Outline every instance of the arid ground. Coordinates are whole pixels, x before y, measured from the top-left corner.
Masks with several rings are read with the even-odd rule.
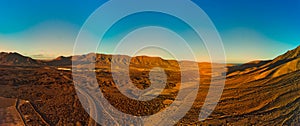
[[[156,57],[150,57],[142,56],[133,58],[129,61],[127,56],[118,56],[115,61],[126,65],[125,61],[129,62],[130,70],[130,79],[135,86],[140,89],[147,89],[150,85],[149,73],[152,68],[156,67],[160,67],[164,69],[167,76],[166,86],[162,93],[155,99],[148,101],[139,101],[128,98],[119,91],[112,77],[112,71],[110,67],[112,60],[112,55],[89,54],[80,56],[68,57],[62,57],[49,61],[34,60],[16,53],[0,53],[0,125],[66,125],[70,126],[74,125],[78,126],[83,125],[98,125],[84,109],[75,90],[71,68],[72,68],[72,59],[76,61],[75,65],[83,71],[81,77],[85,80],[89,80],[85,75],[95,73],[100,88],[106,99],[118,110],[131,115],[140,116],[152,115],[165,109],[174,102],[181,84],[181,76],[178,61],[166,60]],[[226,81],[223,93],[215,109],[209,117],[203,121],[198,121],[199,113],[202,107],[210,85],[213,84],[211,75],[217,73],[211,73],[211,63],[198,63],[200,70],[200,79],[196,77],[186,75],[187,78],[194,79],[199,79],[200,84],[197,97],[192,107],[184,117],[176,125],[287,125],[300,125],[300,46],[272,60],[266,61],[255,61],[239,65],[234,65],[226,64]],[[85,68],[91,64],[91,59],[95,59],[95,69],[91,70]],[[115,123],[103,120],[104,124],[109,125]],[[92,88],[82,82],[81,87]],[[86,96],[84,104],[89,102],[89,98]],[[91,108],[87,109],[92,113],[96,111]],[[213,65],[218,68],[218,63]],[[79,90],[78,93],[84,93]]]

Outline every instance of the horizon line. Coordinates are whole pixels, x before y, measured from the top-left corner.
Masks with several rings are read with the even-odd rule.
[[[131,56],[123,54],[112,54],[106,53],[92,52],[83,54],[69,55],[59,55],[55,57],[38,58],[32,57],[35,55],[29,55],[23,54],[17,51],[0,51],[0,53],[16,53],[23,56],[36,60],[44,61],[55,60],[57,58],[62,57],[66,57],[82,56],[92,54],[104,55],[119,56],[127,56],[132,58],[137,57],[145,57],[156,58],[160,58],[164,60],[173,60],[182,62],[184,61],[189,62],[206,63],[211,63],[222,64],[217,62],[203,61],[199,61],[183,60],[179,60],[171,58],[166,58],[158,56],[144,55]],[[225,61],[225,64],[235,64],[235,65],[239,64],[243,64],[252,62],[257,61],[268,61],[273,59],[255,59],[257,60],[252,60],[245,62],[229,62]],[[289,49],[288,51],[290,51]],[[279,54],[278,56],[280,56]]]

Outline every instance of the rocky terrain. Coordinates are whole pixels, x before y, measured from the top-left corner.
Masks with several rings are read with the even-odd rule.
[[[93,125],[97,125],[94,119],[90,117],[81,104],[75,90],[72,73],[72,63],[79,70],[84,71],[83,74],[87,75],[95,73],[101,91],[110,104],[120,111],[132,115],[139,116],[152,115],[161,111],[169,107],[175,101],[180,86],[182,86],[181,81],[180,64],[190,64],[190,62],[184,61],[167,60],[157,57],[140,56],[131,58],[131,57],[119,55],[115,56],[109,55],[91,53],[86,55],[67,57],[59,57],[53,60],[45,61],[32,59],[16,53],[0,53],[0,93],[1,101],[7,101],[7,104],[0,105],[0,125]],[[176,125],[288,125],[299,125],[300,111],[300,46],[272,60],[264,61],[255,61],[240,65],[227,65],[228,70],[226,78],[225,88],[221,98],[216,108],[210,116],[205,121],[198,121],[199,113],[203,104],[212,80],[211,75],[216,74],[211,72],[212,63],[197,63],[200,69],[199,90],[195,101],[192,107],[184,117]],[[149,77],[150,70],[155,67],[160,67],[164,69],[167,76],[166,87],[157,98],[149,101],[139,101],[128,98],[119,91],[111,75],[113,71],[110,67],[112,63],[116,63],[120,65],[120,69],[129,64],[130,79],[135,86],[140,89],[146,89],[151,85]],[[105,125],[111,125],[117,123],[107,121],[103,118],[99,117]],[[95,63],[95,69],[90,69],[91,63]],[[86,97],[84,103],[90,103],[89,97]],[[86,76],[78,74],[78,76],[88,80]],[[197,77],[185,76],[191,79],[197,79]],[[91,109],[88,109],[90,113],[96,112]],[[4,113],[13,113],[8,115]],[[125,122],[131,120],[122,120]],[[219,67],[215,63],[214,66]],[[80,86],[88,86],[88,84]]]

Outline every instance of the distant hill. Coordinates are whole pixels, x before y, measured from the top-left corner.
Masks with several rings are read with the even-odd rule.
[[[128,56],[124,55],[114,55],[98,54],[92,53],[84,55],[69,56],[69,57],[60,56],[52,60],[36,60],[29,57],[27,57],[17,53],[9,53],[3,52],[1,53],[0,54],[0,65],[7,65],[28,66],[37,66],[41,65],[58,66],[69,66],[69,68],[72,64],[72,59],[75,66],[76,65],[86,65],[90,64],[94,62],[97,66],[106,66],[111,65],[112,62],[121,65],[127,65],[130,63],[131,65],[142,66],[154,66],[161,65],[163,66],[176,65],[177,62],[174,60],[165,60],[159,57],[138,56],[132,58]]]
[[[72,64],[72,57],[67,57],[61,56],[59,57],[58,57],[55,59],[48,61],[43,61],[44,63],[50,66],[71,66]]]
[[[0,65],[6,65],[23,66],[34,66],[45,65],[42,62],[35,60],[29,57],[27,57],[17,53],[11,53],[1,52],[0,55]]]
[[[71,66],[72,64],[72,59],[75,66],[76,65],[88,65],[92,63],[95,63],[96,67],[99,66],[110,66],[112,62],[115,63],[117,63],[119,65],[128,65],[130,62],[130,65],[141,66],[171,66],[176,66],[177,62],[174,60],[165,60],[159,57],[138,56],[131,58],[131,57],[124,55],[111,55],[101,54],[89,53],[91,54],[73,56],[71,57],[65,57],[61,56],[53,60],[47,61],[43,61],[47,64],[51,66]]]

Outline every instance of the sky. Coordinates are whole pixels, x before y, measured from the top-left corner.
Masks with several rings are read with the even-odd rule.
[[[242,63],[254,60],[264,60],[271,59],[283,53],[300,45],[300,8],[300,0],[291,0],[287,1],[275,0],[270,1],[254,0],[193,0],[210,18],[218,31],[223,42],[228,63]],[[105,0],[50,0],[46,1],[36,0],[28,0],[24,1],[18,0],[4,0],[0,2],[0,52],[18,52],[24,55],[39,59],[49,59],[57,57],[61,55],[68,56],[73,54],[73,49],[76,38],[82,26],[90,15],[99,7],[105,3]],[[115,29],[112,28],[106,35],[106,40],[98,51],[101,53],[111,53],[115,46],[119,44],[114,40],[120,40],[122,36],[127,38],[122,40],[133,44],[144,40],[147,44],[147,41],[180,42],[180,39],[175,40],[176,36],[172,37],[171,32],[165,29],[161,29],[157,27],[151,27],[140,29],[140,33],[132,33],[134,28],[150,26],[159,26],[167,28],[178,33],[186,34],[187,41],[196,55],[198,61],[209,61],[209,56],[201,40],[193,39],[193,31],[183,22],[171,16],[162,14],[149,12],[144,15],[138,14],[129,16],[118,22]],[[172,58],[172,55],[155,47],[142,50],[136,50],[137,54],[160,56],[164,58]],[[96,34],[91,33],[92,38],[97,38]],[[130,22],[125,25],[124,22]]]

